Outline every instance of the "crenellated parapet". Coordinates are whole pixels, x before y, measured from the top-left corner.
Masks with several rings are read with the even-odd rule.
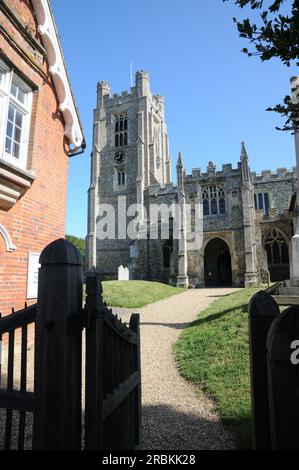
[[[98,96],[97,103],[97,107],[117,107],[121,105],[129,104],[133,101],[139,98],[147,97],[151,99],[152,105],[158,113],[159,110],[161,114],[164,115],[164,97],[158,94],[157,95],[153,95],[150,90],[149,74],[144,71],[138,71],[136,74],[136,84],[128,90],[123,91],[120,93],[111,93],[110,83],[106,81],[102,81],[98,82],[98,87],[97,92]]]
[[[233,168],[232,164],[223,164],[221,170],[217,170],[217,167],[210,162],[206,172],[202,172],[201,168],[193,168],[191,174],[187,174],[185,181],[189,182],[193,180],[206,181],[212,178],[226,178],[232,176],[241,175],[241,168],[242,163],[238,162],[237,168]],[[264,170],[260,173],[250,172],[251,179],[253,184],[266,183],[270,182],[274,182],[292,179],[297,177],[296,172],[296,167],[290,169],[284,168],[279,168],[275,171],[269,170]]]
[[[296,167],[293,167],[293,169],[289,170],[286,168],[278,168],[274,173],[271,169],[263,170],[261,173],[251,172],[251,177],[254,184],[256,184],[266,182],[271,182],[281,180],[296,178]]]
[[[209,181],[211,178],[220,179],[226,178],[230,176],[235,176],[240,175],[241,169],[241,165],[240,161],[237,168],[233,168],[232,164],[223,164],[221,170],[217,171],[217,167],[212,163],[214,162],[209,162],[206,172],[202,172],[200,168],[192,168],[192,175],[186,175],[185,181],[190,182],[194,180],[201,182]]]
[[[111,93],[110,84],[107,82],[98,82],[98,98],[97,107],[113,107],[118,106],[122,104],[130,103],[132,100],[136,99],[136,87],[131,87],[129,91],[124,91],[121,93],[114,93],[112,96]]]

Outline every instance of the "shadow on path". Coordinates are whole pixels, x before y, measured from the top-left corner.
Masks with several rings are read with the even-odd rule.
[[[188,414],[180,412],[167,405],[162,405],[150,406],[144,405],[142,414],[143,424],[142,428],[143,434],[141,449],[152,450],[150,449],[161,450],[223,450],[234,449],[234,443],[228,432],[223,429],[223,425],[215,419],[215,421],[202,418],[194,414]]]
[[[160,326],[168,328],[172,328],[178,330],[182,330],[189,326],[190,323],[168,323],[150,322],[142,322],[141,320],[141,326]]]

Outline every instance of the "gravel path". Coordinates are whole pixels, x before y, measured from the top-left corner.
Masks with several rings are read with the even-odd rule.
[[[215,299],[232,291],[232,289],[198,289],[185,292],[142,308],[133,310],[114,308],[113,311],[128,322],[133,311],[138,311],[141,316],[142,395],[143,409],[143,440],[141,448],[145,449],[176,450],[229,449],[234,448],[233,439],[220,423],[219,418],[215,412],[213,402],[209,399],[196,387],[186,381],[179,375],[171,348],[178,338],[181,332],[191,321],[195,320],[199,312],[207,308]],[[33,334],[30,334],[28,348],[28,390],[33,390]],[[20,366],[20,339],[16,337],[15,380],[15,386],[18,390]],[[25,448],[30,448],[32,425],[32,416],[28,415],[26,423],[26,443]],[[0,409],[0,449],[3,448],[4,418],[4,412]],[[7,346],[3,350],[2,365],[7,365]],[[13,436],[16,435],[19,414],[15,414]],[[2,375],[2,387],[5,387],[6,377]],[[16,438],[13,443],[12,448],[16,448]]]
[[[142,377],[143,425],[143,449],[181,450],[222,449],[229,449],[234,448],[234,443],[232,438],[224,428],[215,412],[213,403],[196,387],[186,381],[179,375],[172,352],[172,347],[178,338],[181,332],[191,321],[195,320],[199,312],[207,308],[217,297],[232,292],[232,289],[199,289],[197,290],[190,290],[184,293],[139,309],[141,317]],[[123,319],[127,319],[127,311]]]

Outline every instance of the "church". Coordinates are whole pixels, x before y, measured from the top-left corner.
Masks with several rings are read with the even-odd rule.
[[[189,175],[184,167],[183,156],[179,154],[176,169],[176,185],[171,178],[171,163],[163,97],[151,93],[149,74],[144,71],[137,71],[135,85],[127,92],[112,95],[109,82],[99,82],[97,92],[97,104],[94,115],[93,151],[91,157],[91,182],[88,201],[88,271],[99,273],[104,280],[118,279],[118,266],[129,267],[130,279],[158,281],[182,287],[249,286],[262,282],[283,280],[290,278],[291,240],[294,232],[292,218],[292,205],[294,205],[297,181],[295,169],[280,168],[276,171],[264,170],[260,174],[250,171],[248,157],[244,142],[241,146],[240,159],[236,168],[229,164],[223,164],[221,170],[209,161],[205,170],[195,167]],[[152,239],[149,235],[151,224],[149,207],[154,204],[171,206],[175,201],[184,213],[185,207],[201,203],[203,219],[203,240],[198,250],[187,250],[186,244],[180,244],[173,236],[170,223],[169,238]],[[120,197],[125,197],[128,206],[136,204],[145,210],[140,219],[146,235],[133,240],[129,237],[98,237],[103,207],[111,206],[118,210]],[[163,226],[163,218],[159,218],[159,225]],[[191,209],[194,224],[195,211]],[[116,232],[120,229],[116,219]]]

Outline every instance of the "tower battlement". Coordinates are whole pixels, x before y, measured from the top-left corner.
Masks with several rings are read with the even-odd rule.
[[[111,96],[111,92],[110,83],[106,82],[99,82],[98,87],[98,107],[110,107],[117,106],[120,104],[128,103],[136,98],[136,87],[131,87],[129,91],[127,90],[120,93],[113,93]],[[103,100],[99,99],[103,95]],[[104,88],[102,84],[103,84],[104,83]],[[103,93],[104,90],[104,95]]]
[[[128,104],[135,100],[146,96],[150,97],[155,108],[160,109],[164,112],[164,97],[158,94],[153,95],[150,90],[150,75],[145,71],[141,70],[136,72],[135,83],[129,90],[125,90],[119,93],[115,93],[111,94],[111,87],[109,81],[99,81],[97,88],[97,107],[116,107],[124,104]]]

